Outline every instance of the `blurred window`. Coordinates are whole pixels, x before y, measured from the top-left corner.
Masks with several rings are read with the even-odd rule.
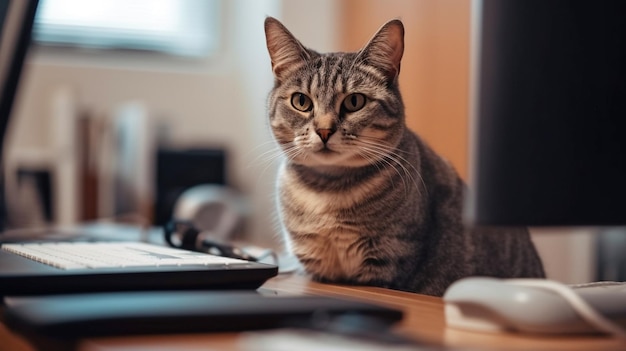
[[[41,0],[34,26],[34,40],[40,44],[83,47],[103,49],[122,49],[155,51],[184,56],[200,57],[209,55],[217,48],[219,35],[219,0]]]

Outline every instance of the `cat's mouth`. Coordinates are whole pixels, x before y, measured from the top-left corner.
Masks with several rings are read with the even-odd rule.
[[[325,166],[348,167],[360,167],[369,164],[371,160],[364,158],[357,153],[352,152],[349,150],[341,149],[339,146],[339,150],[327,146],[323,146],[316,150],[310,150],[309,154],[310,158],[305,157],[301,159],[303,163],[309,166]]]
[[[339,152],[332,150],[326,146],[324,146],[324,147],[317,151],[316,152],[316,153],[321,154],[335,154]]]
[[[333,164],[337,162],[337,158],[341,155],[339,152],[325,146],[312,152],[313,159],[315,163],[322,164]]]
[[[340,152],[335,150],[331,148],[327,145],[324,145],[314,152],[315,155],[320,156],[326,159],[329,157],[336,156],[340,154]]]

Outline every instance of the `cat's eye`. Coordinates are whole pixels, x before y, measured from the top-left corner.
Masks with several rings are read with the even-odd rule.
[[[354,93],[349,95],[344,99],[343,103],[343,107],[349,112],[355,112],[361,109],[365,106],[366,99],[364,95],[359,93]]]
[[[306,95],[302,93],[297,92],[292,95],[291,99],[291,103],[294,108],[299,111],[303,112],[307,112],[312,110],[313,106],[312,100]]]

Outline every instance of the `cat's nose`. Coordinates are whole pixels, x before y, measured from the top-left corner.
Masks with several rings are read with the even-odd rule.
[[[320,137],[324,144],[326,144],[329,139],[331,135],[335,133],[335,129],[317,129],[316,132]]]

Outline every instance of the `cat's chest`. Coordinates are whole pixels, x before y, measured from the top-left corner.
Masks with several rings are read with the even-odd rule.
[[[352,215],[353,209],[364,204],[371,193],[371,187],[376,186],[375,182],[359,187],[353,188],[348,191],[322,191],[306,186],[299,181],[297,177],[284,170],[279,174],[279,200],[287,227],[292,231],[330,235],[334,232],[358,231],[358,218]]]
[[[340,203],[345,202],[335,195],[329,194],[322,194],[301,190],[292,192],[283,198],[283,211],[287,218],[286,219],[288,226],[293,231],[307,233],[314,233],[324,235],[330,235],[344,226],[342,219]]]

